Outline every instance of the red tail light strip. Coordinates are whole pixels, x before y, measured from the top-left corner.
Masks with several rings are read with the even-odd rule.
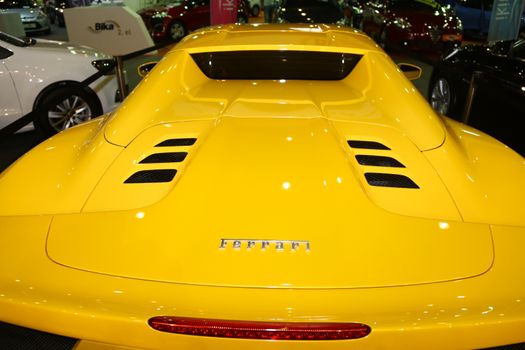
[[[334,340],[355,339],[365,337],[371,332],[371,328],[366,325],[358,323],[301,323],[279,322],[259,322],[193,318],[162,316],[152,317],[148,322],[153,329],[160,331],[188,335],[215,337],[254,339],[283,340]]]

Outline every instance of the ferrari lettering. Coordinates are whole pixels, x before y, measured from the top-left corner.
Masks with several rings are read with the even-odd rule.
[[[238,250],[241,249],[245,249],[250,250],[259,248],[260,250],[272,249],[272,248],[278,251],[283,251],[287,249],[294,251],[302,250],[306,251],[310,251],[310,242],[302,240],[274,240],[252,239],[236,239],[222,238],[220,242],[219,249],[225,249],[230,248]]]

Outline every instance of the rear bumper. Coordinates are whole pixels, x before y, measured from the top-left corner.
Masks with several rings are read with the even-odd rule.
[[[54,263],[44,254],[51,216],[0,218],[1,233],[0,238],[0,266],[6,267],[0,271],[0,317],[2,321],[72,338],[82,340],[76,349],[286,349],[478,349],[525,342],[525,280],[521,273],[525,260],[521,247],[525,246],[525,232],[523,228],[507,227],[493,227],[493,236],[496,249],[496,261],[490,271],[478,277],[441,283],[397,287],[362,289],[294,289],[232,288],[163,283],[97,274],[65,267]],[[373,330],[367,337],[355,340],[331,341],[273,341],[232,339],[179,335],[155,331],[147,325],[148,318],[161,315],[169,315],[218,319],[299,322],[360,322],[370,326]],[[23,230],[24,240],[17,238]]]
[[[33,21],[25,21],[22,23],[24,28],[25,33],[33,33],[46,32],[50,30],[50,26],[48,21],[46,20],[38,21],[40,20],[37,20]]]

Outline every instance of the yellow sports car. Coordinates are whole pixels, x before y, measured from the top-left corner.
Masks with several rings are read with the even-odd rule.
[[[523,348],[525,341],[525,160],[499,142],[470,127],[437,116],[407,78],[420,72],[403,72],[373,41],[361,32],[337,26],[287,25],[235,25],[209,28],[190,34],[165,56],[118,109],[109,115],[60,133],[29,152],[0,176],[0,349],[21,348],[18,342],[48,344],[49,349],[101,350],[150,349],[474,349],[513,345],[504,349]]]

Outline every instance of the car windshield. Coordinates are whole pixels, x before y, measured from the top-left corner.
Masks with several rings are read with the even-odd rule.
[[[335,1],[331,0],[285,0],[284,3],[286,7],[332,7],[336,6],[336,5]]]
[[[0,0],[0,9],[4,9],[25,8],[35,8],[38,6],[36,2],[31,0]]]
[[[30,38],[19,38],[8,34],[3,32],[0,32],[0,41],[2,41],[10,44],[13,45],[21,47],[31,46],[35,44],[37,40]]]

